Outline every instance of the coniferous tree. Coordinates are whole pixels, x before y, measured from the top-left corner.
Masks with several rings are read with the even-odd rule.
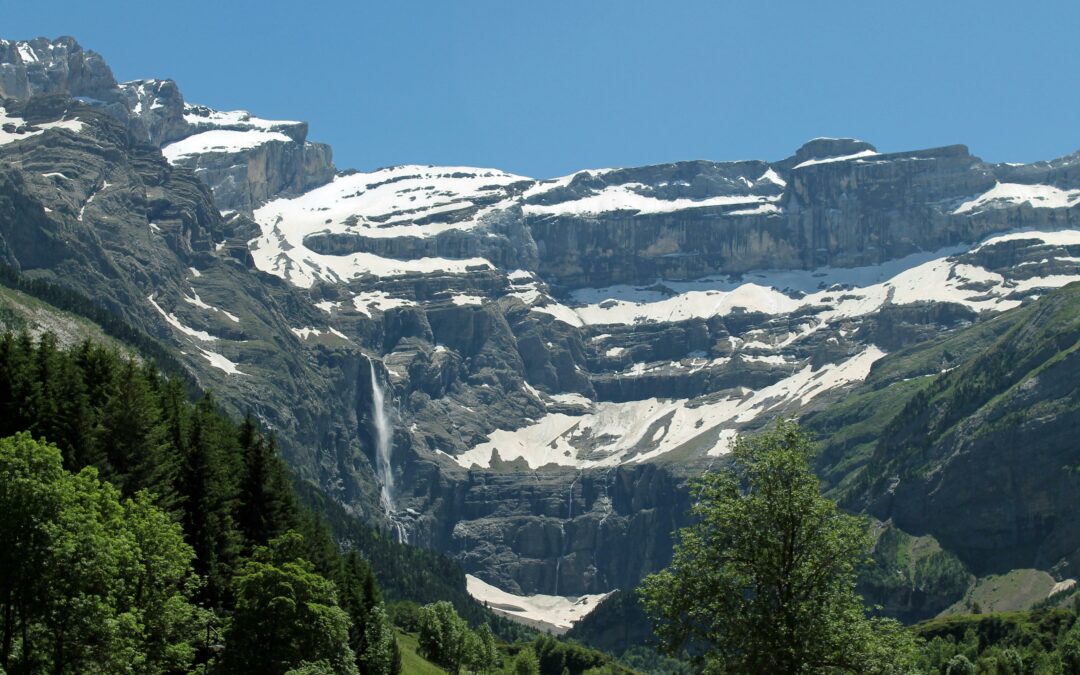
[[[283,461],[278,457],[273,440],[266,440],[258,430],[253,418],[248,414],[241,426],[239,434],[239,443],[242,454],[243,465],[239,483],[237,522],[241,532],[251,545],[263,545],[271,539],[289,530],[298,528],[297,507]]]
[[[367,646],[366,622],[373,608],[382,601],[370,566],[354,549],[350,549],[344,558],[340,580],[338,584],[340,604],[350,617],[351,623],[349,635],[350,646],[358,656],[365,653]]]
[[[234,560],[237,553],[238,538],[232,515],[234,504],[233,475],[223,457],[223,449],[227,444],[220,419],[216,414],[212,397],[206,395],[196,406],[191,419],[191,430],[178,481],[178,491],[182,499],[184,529],[196,553],[196,571],[207,580],[201,596],[210,606],[220,607],[227,598]]]
[[[112,385],[102,412],[100,424],[97,432],[99,444],[104,448],[111,477],[129,495],[143,489],[149,490],[159,498],[161,504],[167,507],[173,503],[177,459],[168,447],[165,427],[161,424],[159,402],[149,383],[151,381],[133,359],[129,359],[114,371]]]

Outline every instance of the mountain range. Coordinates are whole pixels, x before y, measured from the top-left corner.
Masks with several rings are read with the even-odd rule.
[[[985,163],[962,145],[886,154],[858,139],[814,138],[780,161],[691,161],[631,168],[591,169],[552,179],[535,179],[494,169],[408,165],[363,172],[334,167],[330,146],[307,141],[308,125],[188,103],[172,80],[116,81],[103,58],[69,38],[0,42],[0,261],[14,279],[64,288],[136,331],[235,414],[252,413],[272,432],[295,473],[352,513],[411,543],[453,555],[470,575],[470,591],[504,613],[564,630],[615,589],[628,589],[670,560],[673,530],[686,522],[689,479],[724,461],[732,440],[781,416],[799,418],[823,440],[818,469],[831,496],[878,521],[880,572],[866,575],[862,589],[889,613],[914,621],[982,599],[998,609],[1026,606],[1072,587],[1080,559],[1080,533],[1069,513],[1080,488],[1076,383],[1080,265],[1080,153],[1026,165]],[[8,293],[0,319],[75,339],[86,332],[55,311]],[[568,597],[529,604],[506,594]]]

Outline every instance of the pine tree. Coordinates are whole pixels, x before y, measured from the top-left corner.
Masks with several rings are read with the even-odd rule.
[[[222,456],[225,445],[220,420],[216,414],[212,397],[206,396],[197,404],[191,420],[191,431],[179,476],[178,489],[183,501],[183,525],[189,542],[196,552],[196,571],[208,580],[202,597],[211,607],[221,607],[227,598],[232,569],[237,551],[237,534],[232,516],[234,500],[232,475]]]
[[[284,532],[298,527],[297,507],[287,476],[287,470],[277,454],[272,439],[268,442],[258,430],[253,418],[249,414],[240,427],[239,444],[242,452],[243,464],[239,485],[239,505],[236,519],[241,532],[251,546],[261,545]]]
[[[112,384],[102,412],[100,424],[97,432],[99,445],[104,446],[111,478],[122,487],[124,494],[129,495],[146,488],[156,495],[162,505],[169,507],[175,498],[173,487],[177,468],[175,455],[168,450],[165,427],[161,422],[158,401],[137,362],[130,358],[114,370]]]

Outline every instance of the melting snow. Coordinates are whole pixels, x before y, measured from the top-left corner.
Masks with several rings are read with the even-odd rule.
[[[504,591],[472,575],[466,575],[468,593],[479,602],[486,604],[498,613],[508,617],[523,619],[530,622],[536,622],[554,627],[560,633],[570,629],[573,624],[583,618],[600,604],[611,593],[580,596],[567,596],[541,595],[519,596]]]
[[[606,187],[598,193],[579,199],[550,205],[530,204],[523,206],[524,212],[529,215],[564,214],[592,214],[626,210],[641,213],[662,213],[693,208],[747,204],[760,204],[776,201],[779,196],[728,195],[696,200],[682,198],[669,200],[659,199],[637,193],[632,188],[646,188],[641,184],[626,184]]]
[[[0,105],[0,145],[4,145],[39,135],[54,129],[65,129],[74,133],[80,133],[85,126],[83,122],[78,120],[63,120],[51,122],[36,123],[32,126],[34,130],[26,130],[27,122],[22,118],[8,115],[6,109]],[[4,131],[3,127],[10,124],[15,128],[15,132]]]
[[[885,303],[910,304],[922,301],[955,302],[974,309],[1002,311],[1019,305],[1021,301],[1005,298],[1017,291],[1058,287],[1074,281],[1080,274],[1010,280],[982,268],[956,262],[950,256],[1006,240],[1035,239],[1053,245],[1080,245],[1080,231],[1026,231],[991,237],[975,247],[959,246],[909,256],[874,266],[748,273],[736,281],[705,280],[689,282],[664,282],[676,295],[627,285],[598,289],[580,289],[572,292],[573,307],[557,303],[532,307],[533,311],[546,312],[574,326],[674,321],[725,315],[737,308],[771,314],[785,314],[807,307],[821,307],[816,316],[822,320],[860,316],[876,311]],[[985,289],[964,288],[973,282],[988,285]]]
[[[336,177],[333,182],[296,198],[275,200],[256,210],[254,216],[263,234],[249,242],[256,265],[262,270],[286,279],[298,286],[309,287],[317,281],[342,282],[368,273],[381,277],[433,272],[463,273],[472,268],[492,268],[491,263],[483,258],[452,259],[430,257],[405,260],[390,259],[364,252],[341,255],[318,254],[305,246],[304,239],[313,233],[358,234],[369,237],[430,236],[449,229],[468,229],[478,224],[484,215],[509,205],[510,201],[487,204],[487,200],[501,196],[506,185],[528,179],[496,170],[455,167],[406,166]],[[468,209],[460,219],[419,224],[414,221]]]
[[[482,305],[484,301],[484,297],[464,294],[454,294],[451,299],[453,304],[458,306],[475,305]]]
[[[243,127],[260,130],[271,130],[285,126],[293,126],[301,123],[295,121],[267,120],[254,117],[247,111],[242,110],[226,111],[220,111],[198,106],[189,105],[185,107],[184,120],[189,124],[197,126],[201,125],[216,126]],[[199,114],[203,111],[208,111],[207,114]]]
[[[972,200],[965,202],[952,213],[961,214],[975,212],[989,208],[1001,208],[1026,203],[1035,208],[1069,208],[1080,203],[1080,190],[1065,191],[1053,186],[1037,184],[1033,185],[1009,183],[998,183],[991,189]]]
[[[200,340],[207,341],[216,341],[218,338],[204,331],[193,329],[185,325],[174,315],[167,312],[156,303],[152,294],[147,299],[155,309],[166,321],[171,326],[182,333]]]
[[[764,180],[775,184],[781,187],[786,187],[786,182],[781,178],[777,172],[770,167],[758,178],[756,182]]]
[[[876,151],[867,149],[856,153],[842,156],[819,159],[815,159],[807,160],[795,166],[794,169],[797,169],[820,164],[854,160],[877,155]]]
[[[289,142],[293,140],[281,132],[251,130],[245,131],[219,129],[199,133],[163,147],[161,152],[171,164],[185,158],[202,154],[239,152],[271,142]]]
[[[16,48],[23,64],[35,63],[39,60],[29,43],[25,42],[16,42]]]
[[[794,405],[803,405],[827,390],[865,379],[873,363],[885,355],[878,347],[871,346],[841,363],[829,364],[814,370],[810,364],[772,385],[743,397],[698,404],[686,399],[663,400],[655,398],[626,402],[597,402],[587,414],[549,413],[531,425],[515,430],[495,430],[487,440],[454,458],[466,469],[474,464],[489,468],[493,451],[505,462],[520,457],[533,469],[549,464],[591,468],[651,460],[694,440],[709,445],[715,455],[724,431],[753,420],[760,414]]]
[[[220,370],[230,375],[247,375],[237,368],[237,365],[222,355],[199,347],[202,356],[208,360],[211,366]]]
[[[417,305],[414,301],[408,299],[392,297],[386,291],[374,290],[359,293],[353,297],[353,305],[356,310],[370,317],[371,317],[371,310],[385,311],[392,308]]]
[[[235,323],[241,323],[238,317],[227,311],[208,304],[201,300],[197,292],[192,288],[192,293],[194,297],[190,297],[184,294],[183,299],[187,302],[200,308],[223,314],[228,318]]]

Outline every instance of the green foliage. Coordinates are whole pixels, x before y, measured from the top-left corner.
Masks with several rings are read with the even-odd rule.
[[[303,662],[298,666],[286,672],[285,675],[338,675],[330,662],[323,660],[315,662]]]
[[[363,651],[357,653],[362,672],[366,675],[396,675],[401,672],[401,656],[395,640],[394,629],[382,604],[380,603],[374,606],[368,614],[364,631],[364,640]]]
[[[857,589],[867,603],[884,605],[883,612],[906,623],[934,616],[962,598],[975,579],[956,556],[945,550],[930,536],[913,537],[891,524],[883,525],[874,545],[871,559],[859,568]]]
[[[390,604],[388,607],[388,613],[393,624],[404,631],[414,633],[419,631],[420,611],[421,607],[418,603],[410,601],[399,601]]]
[[[190,569],[194,551],[184,542],[181,530],[143,491],[124,501],[116,488],[100,481],[93,467],[74,474],[63,470],[60,449],[34,440],[26,433],[0,440],[0,532],[5,543],[0,554],[0,625],[3,635],[0,668],[25,673],[110,673],[133,669],[141,673],[167,673],[190,664],[201,627],[208,617],[189,602],[197,583]]]
[[[541,673],[538,657],[532,648],[524,648],[515,657],[511,665],[510,671],[511,675],[540,675]]]
[[[1074,611],[1054,608],[1044,608],[1039,610],[945,617],[918,624],[913,629],[916,634],[928,639],[921,656],[921,672],[945,673],[955,656],[963,656],[981,673],[1080,673],[1080,632]]]
[[[233,608],[234,574],[245,565],[245,556],[291,528],[302,532],[301,552],[318,573],[342,585],[358,586],[363,601],[346,603],[351,638],[361,643],[372,607],[368,599],[380,600],[377,584],[366,563],[357,553],[344,560],[324,521],[300,506],[283,461],[276,455],[272,438],[266,438],[250,418],[239,426],[222,415],[209,394],[192,406],[182,380],[162,377],[156,369],[89,343],[61,351],[48,335],[35,342],[26,335],[0,335],[0,434],[26,430],[57,441],[67,469],[92,468],[115,484],[129,501],[128,511],[143,546],[156,543],[155,534],[174,533],[185,541],[187,556],[158,554],[144,561],[146,573],[164,581],[176,576],[171,563],[195,568],[184,588],[197,602],[227,615]],[[38,522],[58,515],[54,502],[33,491],[43,489],[40,484],[13,481],[7,488],[12,505],[0,520],[5,541],[27,541],[17,548],[25,557],[3,562],[10,549],[0,552],[0,562],[14,571],[0,580],[0,593],[6,592],[13,607],[37,602],[44,578],[32,571],[41,567],[45,548],[37,531],[24,527],[14,515],[22,513]],[[196,619],[184,615],[188,608],[174,598],[152,595],[153,586],[141,585],[142,600],[155,609],[139,624],[153,645],[149,658],[182,664],[206,660],[205,636],[194,643],[176,638],[168,626]],[[74,550],[101,563],[109,574],[120,574],[118,564],[109,563],[108,548],[94,549],[83,543]],[[105,644],[103,636],[66,631],[63,650],[82,644]],[[18,612],[7,620],[6,654],[15,652]],[[61,470],[58,461],[36,468],[41,471]],[[108,629],[108,622],[89,622],[90,628]],[[99,537],[86,526],[79,537]],[[152,663],[139,672],[155,672]],[[118,647],[113,658],[126,658]],[[128,573],[126,579],[139,579],[139,574]],[[91,658],[105,657],[100,649]]]
[[[959,654],[950,659],[945,670],[946,675],[975,675],[976,671],[975,665],[964,655]]]
[[[613,661],[611,657],[598,651],[569,642],[560,641],[550,636],[543,635],[536,638],[533,644],[533,648],[539,661],[541,673],[562,673],[567,670],[571,675],[579,675],[589,669],[606,666]]]
[[[449,601],[442,601],[421,607],[418,614],[418,641],[420,654],[432,662],[445,668],[453,674],[464,669],[473,673],[490,673],[498,667],[499,657],[494,635],[489,626],[483,625],[475,632],[469,629],[468,625],[456,612]]]
[[[458,615],[451,604],[445,600],[421,607],[419,619],[419,646],[423,656],[453,672],[457,672],[465,662],[466,654],[466,635],[470,632],[466,623]]]
[[[641,587],[646,607],[656,621],[656,632],[664,649],[673,654],[688,646],[713,668],[735,673],[788,672],[825,672],[836,668],[870,672],[907,672],[915,659],[914,641],[894,622],[869,618],[855,589],[856,567],[870,550],[866,526],[860,519],[844,514],[820,494],[818,481],[811,471],[812,444],[794,422],[780,422],[775,429],[736,443],[732,468],[706,475],[696,488],[698,500],[692,512],[698,523],[683,530],[670,568],[647,578]]]
[[[357,674],[356,657],[349,645],[349,616],[338,604],[334,584],[314,571],[313,565],[302,557],[304,542],[299,534],[291,532],[270,541],[268,547],[256,547],[252,558],[245,563],[236,578],[236,605],[225,639],[226,648],[221,663],[222,673],[251,673],[282,674],[307,662],[325,661],[337,674]]]

